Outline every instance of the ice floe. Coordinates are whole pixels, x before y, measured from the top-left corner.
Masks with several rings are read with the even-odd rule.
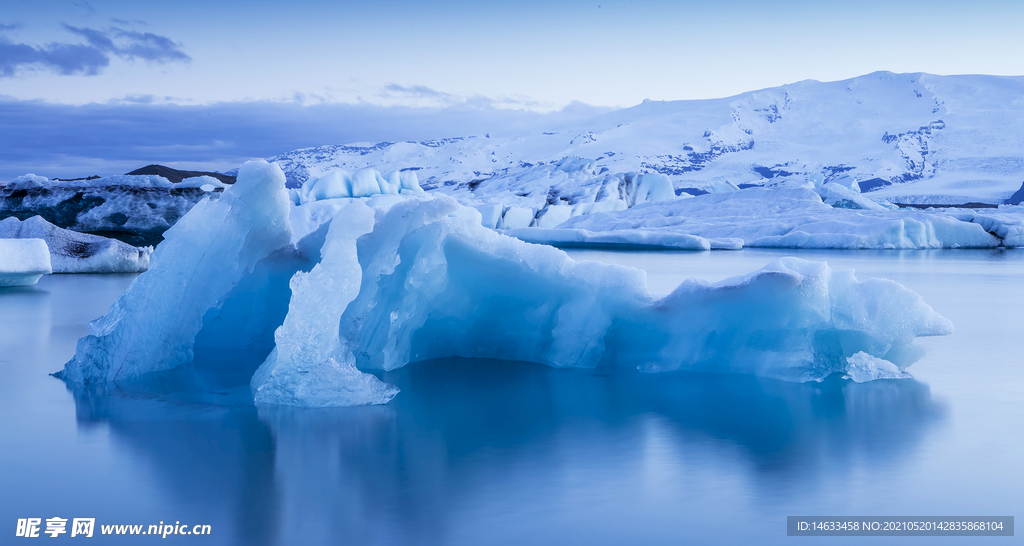
[[[993,235],[981,224],[962,220],[958,216],[940,212],[908,210],[873,210],[837,208],[825,204],[814,190],[805,188],[789,189],[751,188],[732,192],[702,195],[691,198],[648,204],[627,210],[574,217],[561,224],[560,228],[587,230],[596,233],[614,232],[619,233],[639,230],[673,234],[685,234],[711,239],[729,238],[743,240],[743,246],[789,248],[882,249],[988,248],[1006,245],[1006,240]]]

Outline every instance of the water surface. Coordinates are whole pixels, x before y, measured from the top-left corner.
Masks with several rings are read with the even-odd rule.
[[[534,364],[452,359],[417,363],[382,376],[403,391],[387,406],[312,410],[253,408],[240,387],[186,395],[145,393],[117,387],[70,390],[51,376],[73,353],[76,340],[131,282],[133,276],[51,275],[32,288],[0,290],[0,519],[12,538],[16,517],[96,517],[98,523],[156,524],[161,521],[212,524],[211,537],[167,537],[168,542],[204,544],[733,544],[807,541],[784,536],[786,515],[1020,515],[1024,500],[1021,461],[1024,415],[1020,343],[1024,338],[1024,251],[939,251],[885,252],[799,251],[798,257],[827,261],[833,268],[855,268],[859,278],[886,277],[910,287],[957,326],[955,335],[921,340],[930,353],[910,369],[916,379],[856,384],[833,377],[821,383],[793,384],[742,376],[707,374],[652,375],[552,369]],[[716,280],[748,272],[790,252],[748,249],[734,252],[643,252],[571,251],[572,256],[645,268],[652,290],[665,293],[690,275]],[[90,543],[130,544],[156,538],[96,537]],[[931,543],[936,539],[872,538],[871,543]],[[993,540],[961,537],[942,541],[969,544]],[[856,538],[815,539],[814,543],[851,543]]]

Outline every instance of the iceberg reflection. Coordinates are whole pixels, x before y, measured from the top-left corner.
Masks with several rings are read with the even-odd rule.
[[[820,383],[791,383],[740,375],[677,373],[648,374],[552,368],[534,364],[472,359],[441,359],[408,366],[381,376],[407,393],[385,406],[313,409],[247,405],[242,387],[204,394],[144,394],[111,386],[72,385],[81,427],[102,421],[142,459],[151,460],[155,479],[167,494],[193,504],[229,523],[233,542],[243,544],[337,541],[364,544],[390,543],[515,542],[526,531],[555,542],[612,525],[636,538],[671,538],[679,529],[670,525],[644,526],[644,518],[661,517],[693,521],[709,514],[726,512],[728,495],[703,495],[701,480],[716,480],[716,487],[743,488],[756,500],[774,500],[815,490],[828,480],[852,480],[858,464],[875,470],[896,469],[944,417],[946,408],[932,399],[928,386],[913,380],[882,380],[859,384],[833,376]],[[610,535],[591,539],[616,542]]]

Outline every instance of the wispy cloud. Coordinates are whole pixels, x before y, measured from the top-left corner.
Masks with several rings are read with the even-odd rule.
[[[491,97],[477,94],[467,95],[459,95],[438,90],[422,85],[403,85],[395,83],[390,83],[381,88],[377,95],[381,98],[417,102],[421,105],[438,106],[453,106],[458,105],[481,108],[511,108],[544,109],[546,105],[527,97],[511,96]]]
[[[110,21],[116,24],[123,25],[132,25],[147,26],[148,24],[146,21],[138,19],[127,20],[123,19],[115,18],[111,18]]]
[[[21,28],[23,26],[19,23],[14,23],[12,24],[0,24],[0,32],[14,30]]]
[[[105,31],[65,24],[63,28],[85,40],[85,44],[55,42],[39,47],[12,41],[0,35],[0,77],[12,77],[20,68],[37,67],[52,70],[63,75],[95,75],[110,64],[111,55],[126,60],[140,59],[146,62],[163,64],[171,62],[188,62],[192,59],[181,49],[181,45],[167,37],[151,33],[125,30],[115,27]]]
[[[80,8],[90,15],[96,14],[95,10],[88,1],[84,0],[72,0],[72,5]]]
[[[88,28],[79,28],[64,24],[67,30],[86,39],[88,43],[103,53],[109,53],[125,59],[142,59],[146,61],[159,63],[176,62],[187,62],[192,59],[180,49],[181,45],[167,37],[147,32],[127,31],[116,27],[112,28],[106,33]],[[114,42],[116,38],[120,44]]]
[[[390,83],[382,88],[382,95],[386,97],[391,97],[398,96],[408,98],[421,98],[440,99],[448,101],[455,101],[455,96],[449,93],[438,91],[429,87],[421,85],[417,85],[405,86],[394,83]]]

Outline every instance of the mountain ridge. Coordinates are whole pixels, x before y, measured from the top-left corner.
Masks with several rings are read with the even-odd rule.
[[[466,136],[435,140],[331,145],[295,150],[268,159],[280,163],[293,187],[335,169],[417,170],[422,187],[429,190],[502,175],[513,170],[554,163],[567,156],[594,159],[597,167],[616,172],[659,173],[669,176],[676,190],[729,191],[744,185],[774,185],[794,178],[852,176],[876,196],[907,202],[1001,202],[1015,193],[1024,178],[1024,76],[900,74],[882,71],[835,82],[808,80],[716,99],[645,102],[548,131],[505,138]]]

